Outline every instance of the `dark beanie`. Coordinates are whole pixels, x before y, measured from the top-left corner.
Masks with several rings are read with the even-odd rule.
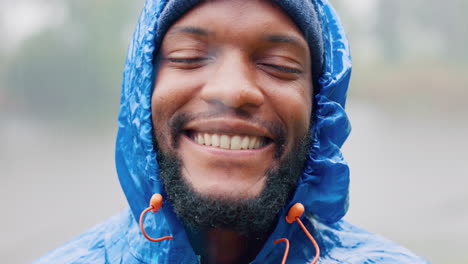
[[[281,8],[296,24],[303,34],[309,46],[311,56],[312,70],[312,78],[315,86],[319,77],[321,76],[323,64],[323,52],[324,54],[322,31],[321,25],[313,0],[273,0],[271,1]],[[170,27],[175,22],[196,5],[204,1],[201,0],[169,0],[163,10],[159,18],[156,30],[156,37],[155,41],[156,47],[159,47],[164,35]]]

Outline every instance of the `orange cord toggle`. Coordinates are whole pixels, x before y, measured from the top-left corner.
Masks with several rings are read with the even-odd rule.
[[[155,214],[162,206],[163,201],[163,197],[159,194],[154,194],[151,198],[150,202],[150,206],[147,208],[141,213],[139,222],[142,233],[148,240],[154,242],[158,242],[169,239],[173,239],[173,237],[171,236],[167,236],[155,239],[150,237],[146,232],[143,225],[145,214],[150,211],[151,211]]]
[[[315,248],[316,253],[315,257],[310,264],[314,264],[318,261],[320,254],[320,249],[317,243],[313,237],[309,232],[300,219],[305,210],[304,206],[300,203],[297,203],[291,207],[289,211],[287,216],[285,217],[287,222],[291,224],[296,220],[303,230],[314,246]],[[284,242],[286,243],[286,247],[284,255],[281,264],[286,264],[286,260],[288,255],[289,249],[289,240],[285,238],[284,238],[274,241],[274,245],[280,242]]]

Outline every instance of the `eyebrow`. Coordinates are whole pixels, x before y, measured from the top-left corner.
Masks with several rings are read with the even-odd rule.
[[[212,33],[204,29],[199,27],[187,26],[183,26],[178,27],[174,27],[168,34],[183,33],[188,33],[201,36],[207,36],[212,35]]]
[[[266,35],[264,39],[269,42],[278,43],[282,43],[291,44],[298,47],[305,49],[305,47],[302,40],[294,36],[277,34],[272,34],[274,35]]]
[[[265,36],[264,35],[263,39],[268,42],[277,43],[284,43],[293,45],[302,49],[308,49],[303,45],[304,41],[297,37],[289,35],[279,34],[269,34]],[[177,26],[173,28],[167,34],[187,33],[205,37],[212,35],[214,34],[207,30],[200,27],[192,26]]]

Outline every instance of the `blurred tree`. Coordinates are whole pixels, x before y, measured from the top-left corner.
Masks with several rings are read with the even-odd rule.
[[[377,7],[377,21],[376,30],[378,39],[380,44],[384,59],[389,62],[393,62],[395,63],[399,61],[401,54],[401,46],[399,30],[400,30],[400,23],[402,19],[401,12],[401,8],[403,8],[402,1],[400,0],[394,0],[390,1],[386,0],[379,0]]]
[[[468,51],[465,46],[468,40],[468,18],[466,14],[468,11],[468,1],[464,0],[438,1],[415,0],[411,1],[395,0],[390,1],[384,0],[379,0],[377,10],[378,18],[378,22],[375,29],[378,37],[385,60],[396,62],[403,58],[418,59],[411,48],[402,42],[412,43],[411,47],[418,46],[422,49],[426,49],[429,46],[433,46],[437,43],[441,44],[441,50],[432,55],[437,56],[442,60],[466,64],[468,56]],[[413,29],[406,35],[403,33],[408,32],[408,28]],[[425,33],[427,37],[420,37],[424,35]]]
[[[418,11],[419,15],[413,17],[421,28],[435,31],[437,36],[441,38],[444,45],[443,53],[442,55],[451,61],[458,62],[466,62],[468,58],[467,44],[468,40],[468,18],[466,14],[468,11],[468,1],[464,0],[438,1],[426,1],[418,0],[414,9]]]
[[[100,116],[107,117],[118,110],[118,98],[125,55],[125,51],[131,32],[124,31],[131,25],[135,24],[141,4],[123,0],[85,0],[79,1],[65,0],[70,12],[67,22],[63,26],[45,30],[27,40],[12,59],[7,72],[6,81],[7,91],[20,101],[24,111],[52,119],[66,119],[72,122],[92,115],[90,119],[98,121]]]

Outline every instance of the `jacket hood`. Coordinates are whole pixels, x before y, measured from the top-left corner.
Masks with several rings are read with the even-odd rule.
[[[314,119],[313,127],[310,132],[313,139],[305,166],[292,199],[280,213],[283,220],[292,204],[299,202],[320,221],[331,223],[338,221],[344,216],[348,207],[349,168],[341,153],[340,149],[350,132],[350,125],[344,109],[347,89],[351,73],[351,60],[348,43],[339,19],[331,5],[325,0],[277,0],[276,2],[298,25],[302,29],[308,29],[302,24],[310,15],[306,7],[315,8],[320,25],[321,31],[303,32],[313,50],[309,35],[320,32],[324,44],[317,48],[323,48],[321,59],[321,74],[316,79],[313,111]],[[124,71],[120,109],[118,120],[119,125],[116,146],[116,165],[120,183],[136,220],[142,211],[148,207],[149,200],[154,193],[165,193],[160,179],[155,147],[153,143],[153,132],[151,114],[151,99],[153,88],[155,70],[153,66],[154,56],[165,31],[172,23],[200,1],[190,0],[147,0],[139,20],[130,45]],[[155,221],[159,227],[154,233],[177,236],[176,232],[185,238],[184,230],[177,219],[169,203],[165,203],[162,209],[152,217],[148,217],[148,231],[152,229]],[[288,227],[280,220],[274,233],[283,233]],[[186,242],[174,239],[172,247],[183,247]],[[304,19],[293,19],[301,15]]]

